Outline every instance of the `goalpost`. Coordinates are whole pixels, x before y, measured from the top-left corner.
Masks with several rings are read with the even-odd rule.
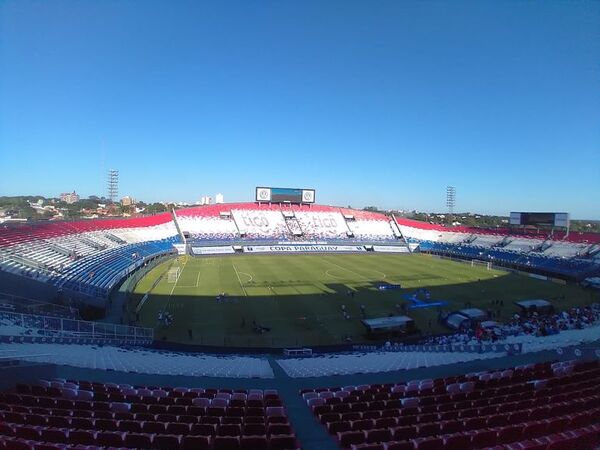
[[[480,261],[472,259],[470,262],[471,267],[475,267],[475,265],[483,266],[485,265],[487,270],[491,270],[492,268],[492,263],[490,262]]]

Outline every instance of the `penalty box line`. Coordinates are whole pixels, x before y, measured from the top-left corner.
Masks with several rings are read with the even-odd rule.
[[[198,288],[199,286],[199,281],[201,273],[201,272],[199,269],[197,276],[196,284],[194,285],[180,285],[177,287],[182,288]],[[180,278],[183,272],[183,269],[179,277]]]

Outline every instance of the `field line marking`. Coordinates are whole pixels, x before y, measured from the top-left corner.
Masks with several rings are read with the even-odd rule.
[[[331,269],[327,269],[325,272],[326,275],[336,279],[345,280],[345,278],[343,277],[339,277],[330,273],[333,270]]]
[[[248,296],[246,291],[242,283],[237,269],[235,265],[232,262],[232,265],[236,273],[237,278],[240,285],[241,286],[245,296],[247,297]]]
[[[383,272],[380,271],[376,269],[366,268],[368,269],[364,269],[366,270],[373,271],[371,272],[376,272],[382,275],[382,279],[388,278],[387,277],[387,275]]]
[[[249,277],[249,278],[248,282],[252,282],[253,281],[253,277],[252,275],[245,272],[240,272],[242,271],[238,272],[243,275],[245,275]]]
[[[327,260],[323,258],[328,264],[331,264],[337,267],[357,275],[367,281],[369,281],[371,280],[367,277],[356,272],[352,270],[339,265],[333,262]]]
[[[194,287],[198,287],[199,285],[199,280],[201,272],[202,271],[198,270],[197,280],[196,282],[196,286]]]

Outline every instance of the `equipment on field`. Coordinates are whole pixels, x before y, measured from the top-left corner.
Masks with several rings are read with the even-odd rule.
[[[412,304],[408,309],[418,309],[429,308],[439,306],[444,306],[448,304],[448,301],[444,300],[432,300],[430,291],[424,288],[420,288],[411,294],[406,294],[402,296],[404,300],[411,302]]]

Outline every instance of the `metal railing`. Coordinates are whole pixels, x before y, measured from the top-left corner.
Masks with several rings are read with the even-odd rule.
[[[44,301],[16,295],[8,293],[0,292],[0,312],[5,312],[25,313],[29,314],[34,313],[38,313],[38,315],[49,315],[70,318],[77,318],[79,315],[79,310],[74,307],[61,305],[48,300]]]
[[[119,342],[137,345],[150,344],[154,338],[154,332],[153,328],[147,328],[107,323],[78,320],[56,317],[7,312],[0,312],[0,336],[18,336],[32,338],[66,338],[74,340],[86,340]]]

